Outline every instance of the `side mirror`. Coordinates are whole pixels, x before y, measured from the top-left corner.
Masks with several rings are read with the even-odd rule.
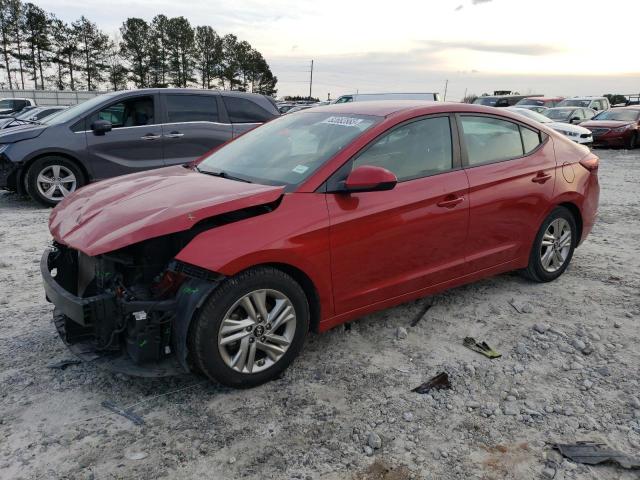
[[[112,130],[112,126],[111,122],[104,120],[97,120],[92,123],[91,128],[94,134],[100,136]]]
[[[386,169],[381,167],[364,165],[356,168],[350,173],[344,183],[344,192],[366,192],[392,190],[397,183],[397,178],[393,173]]]
[[[580,122],[580,118],[578,117],[572,117],[570,121],[570,123],[578,123]]]

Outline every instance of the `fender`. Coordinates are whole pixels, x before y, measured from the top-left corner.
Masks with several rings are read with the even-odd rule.
[[[204,231],[191,240],[178,254],[174,259],[227,276],[231,276],[254,266],[274,263],[287,265],[302,271],[312,282],[320,299],[321,318],[327,318],[333,315],[333,302],[331,286],[330,250],[329,245],[329,220],[325,196],[321,193],[290,193],[284,195],[280,205],[272,212],[243,221],[236,222]],[[296,201],[299,194],[307,197],[304,202]]]

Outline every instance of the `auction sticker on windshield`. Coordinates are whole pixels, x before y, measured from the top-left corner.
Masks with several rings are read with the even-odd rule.
[[[298,165],[291,170],[296,173],[301,174],[305,173],[309,168],[309,167],[302,165]]]
[[[363,119],[348,117],[333,116],[328,118],[321,122],[322,123],[338,125],[345,126],[357,126],[362,123]]]

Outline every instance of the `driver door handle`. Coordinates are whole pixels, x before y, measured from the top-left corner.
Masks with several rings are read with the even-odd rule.
[[[539,172],[536,176],[532,178],[532,182],[537,183],[543,184],[544,183],[552,178],[552,174],[546,174],[543,172]]]
[[[162,137],[162,135],[149,133],[141,137],[139,137],[143,140],[154,140],[158,139]]]
[[[445,197],[445,199],[437,203],[438,208],[439,207],[446,208],[453,208],[464,201],[464,196],[458,196],[456,197],[452,195],[448,195],[450,196]]]

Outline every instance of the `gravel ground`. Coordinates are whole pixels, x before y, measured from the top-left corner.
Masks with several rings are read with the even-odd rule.
[[[640,452],[640,352],[639,343],[640,289],[640,152],[600,150],[602,195],[599,221],[587,242],[578,249],[567,272],[556,283],[531,284],[514,274],[503,275],[366,317],[322,335],[311,335],[303,352],[281,379],[248,391],[236,391],[210,384],[195,375],[160,380],[138,379],[102,371],[89,364],[73,365],[62,371],[46,368],[49,363],[71,357],[53,330],[50,305],[44,301],[37,262],[48,240],[46,222],[49,211],[6,192],[0,193],[0,425],[0,478],[139,478],[410,479],[636,479],[638,474],[612,466],[587,467],[564,460],[549,447],[550,443],[597,439],[632,455]],[[453,388],[422,396],[410,390],[441,371],[448,372]],[[461,346],[465,335],[486,341],[503,355],[492,361]],[[144,418],[142,427],[101,407],[102,400],[112,400]],[[434,304],[414,327],[410,325],[429,302]]]

